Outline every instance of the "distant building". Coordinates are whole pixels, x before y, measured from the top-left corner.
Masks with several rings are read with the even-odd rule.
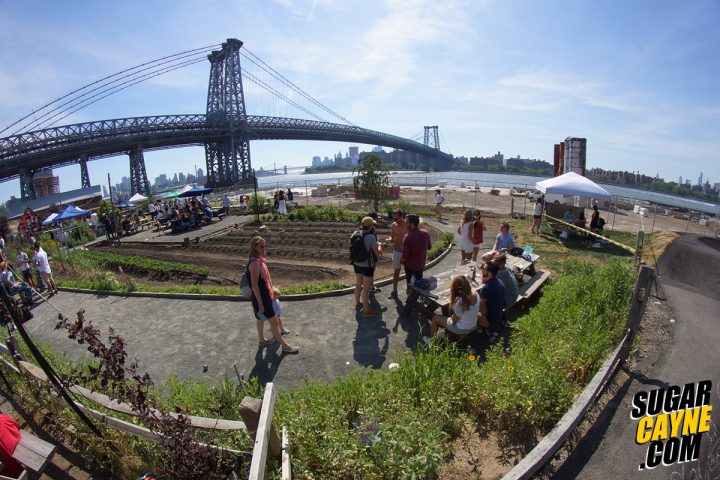
[[[312,159],[312,166],[315,167],[319,167],[322,163],[321,157],[319,156],[313,156]]]
[[[59,177],[53,175],[52,168],[47,167],[37,171],[33,177],[33,182],[36,198],[40,198],[49,196],[59,192]]]
[[[491,157],[470,157],[469,162],[470,166],[477,166],[485,168],[492,166],[504,166],[504,155],[500,152],[499,152]]]
[[[359,147],[357,146],[353,146],[349,147],[349,158],[350,164],[357,164],[359,159]]]

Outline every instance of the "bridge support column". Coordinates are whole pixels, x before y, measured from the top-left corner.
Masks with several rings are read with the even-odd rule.
[[[129,152],[130,162],[130,178],[131,194],[140,193],[144,195],[150,195],[150,190],[145,167],[143,152],[141,147],[136,147]]]
[[[37,199],[33,181],[34,176],[34,172],[28,169],[24,169],[20,171],[20,192],[22,200],[32,200]]]
[[[79,159],[79,161],[81,172],[81,188],[87,188],[91,186],[89,178],[89,174],[87,166],[87,160],[88,158],[86,154],[82,154]]]
[[[212,52],[208,57],[211,67],[208,90],[207,109],[207,123],[228,127],[225,139],[205,143],[206,155],[207,179],[206,186],[213,187],[228,186],[240,183],[252,183],[249,137],[247,133],[247,120],[241,74],[240,55],[241,41],[229,38],[222,46],[222,50]]]

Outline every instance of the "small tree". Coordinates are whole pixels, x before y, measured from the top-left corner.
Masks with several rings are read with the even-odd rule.
[[[373,206],[374,212],[378,210],[379,203],[388,197],[388,189],[390,185],[390,181],[387,169],[382,159],[372,153],[360,160],[357,168],[352,171],[358,173],[353,179],[354,188],[358,190],[361,198],[371,201]]]

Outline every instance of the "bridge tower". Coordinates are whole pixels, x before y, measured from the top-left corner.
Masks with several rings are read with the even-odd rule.
[[[23,200],[32,200],[37,199],[33,180],[34,176],[34,172],[29,169],[24,169],[20,171],[19,179],[20,177],[20,195]]]
[[[89,177],[89,173],[87,163],[88,158],[87,154],[81,154],[79,159],[77,160],[80,165],[81,173],[81,188],[87,188],[91,186]]]
[[[213,51],[208,57],[211,65],[207,101],[207,123],[226,127],[228,133],[223,139],[205,143],[207,175],[207,187],[231,186],[240,183],[253,183],[251,170],[249,137],[247,131],[247,118],[241,74],[240,57],[240,49],[244,43],[236,39],[229,39],[222,44],[221,51]]]
[[[138,193],[149,195],[150,191],[149,183],[148,183],[142,148],[139,146],[129,151],[130,165],[130,179],[131,195]]]
[[[433,126],[424,126],[424,145],[435,149],[436,150],[440,150],[439,134],[437,125]]]
[[[424,126],[424,145],[433,149],[440,153],[440,148],[438,126]],[[427,162],[427,170],[437,171],[440,170],[439,165],[439,155],[435,155],[433,156],[426,156]]]

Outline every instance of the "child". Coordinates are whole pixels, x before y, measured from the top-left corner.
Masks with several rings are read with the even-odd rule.
[[[286,329],[283,324],[281,315],[282,313],[282,307],[279,301],[280,293],[277,288],[273,288],[273,295],[272,297],[273,309],[275,313],[278,320],[279,325],[279,329],[282,335],[286,335],[290,333],[290,331]]]

